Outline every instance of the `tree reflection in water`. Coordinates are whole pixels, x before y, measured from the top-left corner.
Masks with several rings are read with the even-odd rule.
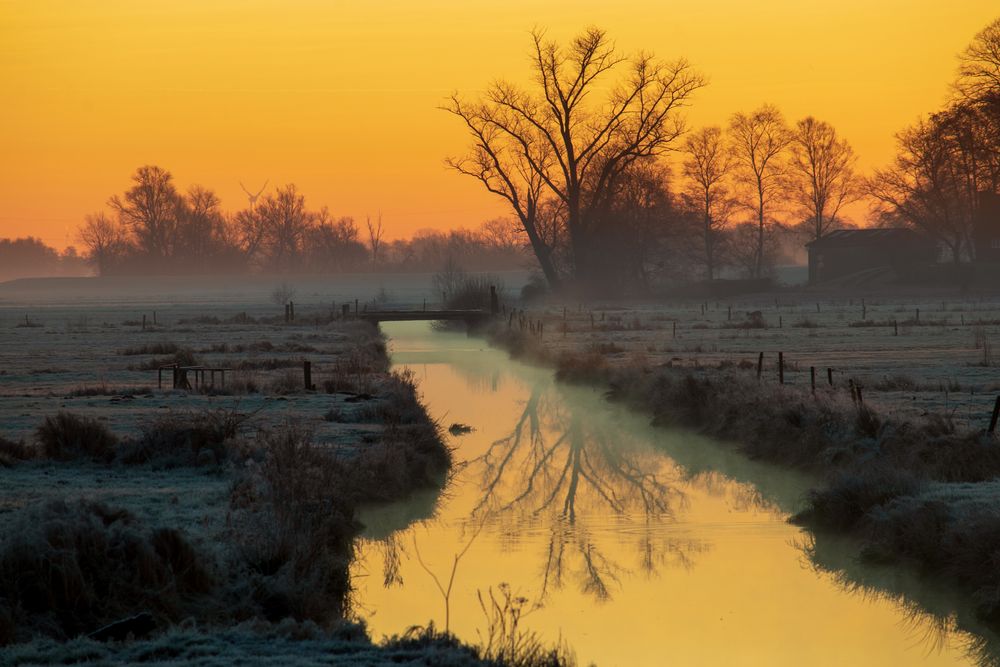
[[[650,576],[664,565],[691,566],[693,555],[705,548],[698,541],[678,537],[668,529],[675,520],[675,511],[685,503],[677,472],[664,466],[664,457],[643,449],[616,425],[588,412],[560,393],[550,380],[536,383],[510,434],[494,442],[471,466],[480,469],[482,493],[471,514],[474,522],[488,521],[515,544],[523,530],[544,530],[548,537],[542,559],[541,598],[562,587],[569,578],[577,581],[582,591],[605,601],[628,569],[620,560],[621,546],[631,538],[637,569]]]

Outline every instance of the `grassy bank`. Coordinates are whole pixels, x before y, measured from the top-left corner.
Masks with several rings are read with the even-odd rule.
[[[735,444],[747,457],[813,472],[823,482],[808,495],[806,508],[793,519],[806,525],[839,531],[860,537],[863,558],[884,562],[906,562],[931,575],[946,579],[969,593],[981,616],[991,627],[1000,629],[1000,510],[995,509],[1000,498],[1000,444],[987,434],[960,425],[947,414],[929,413],[916,417],[901,412],[885,412],[867,402],[862,392],[824,386],[783,385],[760,379],[753,363],[723,363],[695,368],[664,363],[654,365],[635,352],[623,359],[622,347],[613,336],[591,335],[585,345],[569,346],[550,323],[544,335],[504,323],[490,331],[490,340],[518,357],[552,366],[560,380],[607,387],[609,399],[620,401],[652,417],[654,423],[688,428]]]
[[[319,389],[281,382],[281,373],[227,385],[225,392],[148,392],[144,398],[158,407],[137,417],[134,405],[124,419],[118,405],[135,401],[129,393],[88,392],[87,410],[45,410],[29,432],[22,426],[0,437],[0,647],[16,665],[50,662],[140,662],[217,655],[228,661],[275,635],[291,659],[345,642],[344,652],[377,662],[419,662],[439,651],[453,664],[479,664],[477,651],[431,631],[373,646],[361,626],[351,623],[351,586],[348,574],[361,505],[398,500],[417,489],[442,485],[452,457],[437,424],[426,414],[411,375],[389,372],[385,344],[376,328],[354,322],[309,324],[309,347],[333,356],[334,363],[318,368]],[[213,355],[246,353],[252,362],[280,347],[301,354],[305,333],[288,328],[259,331],[252,350],[232,345],[211,349]],[[121,356],[183,355],[187,364],[188,350],[160,343],[127,347]]]

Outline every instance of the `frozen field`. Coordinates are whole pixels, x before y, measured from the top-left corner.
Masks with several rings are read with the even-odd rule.
[[[668,365],[707,370],[720,367],[737,367],[755,375],[760,352],[763,356],[762,383],[778,383],[778,352],[784,353],[784,383],[810,387],[810,367],[815,367],[818,391],[829,391],[827,368],[833,368],[833,390],[847,392],[850,380],[862,387],[864,399],[886,411],[914,415],[935,411],[976,427],[986,427],[1000,383],[1000,297],[882,295],[860,298],[801,293],[722,301],[619,305],[589,304],[528,309],[526,320],[544,320],[542,338],[546,347],[557,352],[589,350],[604,356],[610,364]],[[509,323],[517,328],[520,314]]]

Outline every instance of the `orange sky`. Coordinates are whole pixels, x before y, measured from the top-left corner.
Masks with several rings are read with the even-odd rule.
[[[528,31],[537,24],[561,39],[590,24],[606,28],[624,51],[646,49],[666,58],[686,56],[710,78],[710,86],[700,92],[689,114],[692,124],[723,123],[731,112],[774,101],[793,120],[808,113],[832,122],[854,145],[866,169],[892,157],[894,131],[942,103],[955,67],[955,54],[998,13],[997,0],[848,0],[816,2],[805,0],[702,0],[686,3],[621,0],[546,2],[423,1],[131,0],[94,2],[37,0],[0,1],[0,237],[33,234],[59,247],[73,242],[75,229],[84,214],[101,208],[109,196],[124,189],[135,166],[152,162],[170,169],[181,187],[197,182],[214,187],[230,210],[246,203],[238,184],[297,183],[312,205],[327,204],[334,214],[360,217],[381,210],[391,236],[404,236],[421,227],[473,226],[504,209],[474,183],[445,170],[441,160],[466,145],[457,121],[436,108],[452,90],[473,94],[495,77],[526,79]]]

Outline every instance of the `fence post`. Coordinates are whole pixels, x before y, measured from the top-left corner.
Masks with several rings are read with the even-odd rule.
[[[784,377],[783,356],[783,352],[779,352],[778,355],[779,384],[784,384]]]
[[[815,366],[810,366],[810,372],[811,390],[813,394],[815,394],[816,384],[816,371]]]
[[[827,370],[828,383],[832,388],[833,384],[833,371],[832,367],[828,367]]]
[[[304,385],[306,390],[311,390],[314,388],[311,381],[311,362],[308,360],[303,360],[303,371]]]
[[[898,336],[898,324],[897,320],[894,319],[893,323],[894,329],[894,336]]]
[[[999,418],[1000,418],[1000,396],[998,396],[995,403],[991,418],[990,425],[988,431],[991,434],[995,433],[996,426]]]
[[[142,316],[142,323],[141,327],[143,331],[146,329],[146,316],[144,313]]]
[[[763,362],[763,356],[764,356],[763,352],[760,352],[758,357],[757,368],[757,377],[758,381],[761,379]]]

